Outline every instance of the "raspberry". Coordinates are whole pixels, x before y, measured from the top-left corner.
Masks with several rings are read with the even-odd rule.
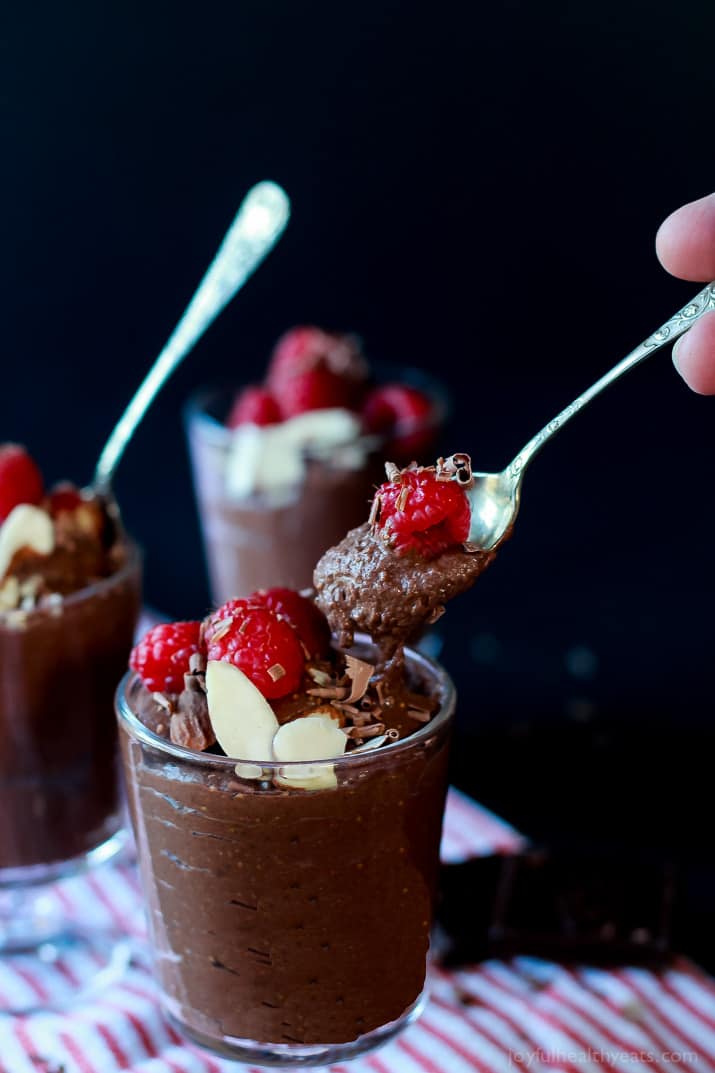
[[[298,635],[289,623],[267,608],[251,606],[248,601],[229,601],[232,605],[241,604],[246,605],[226,614],[222,613],[226,605],[211,616],[206,630],[208,659],[230,662],[241,670],[267,699],[277,699],[297,690],[301,685],[305,660]]]
[[[367,431],[384,435],[387,439],[386,452],[403,460],[423,457],[430,449],[434,435],[436,420],[436,410],[433,400],[423,392],[411,386],[397,383],[391,383],[375,388],[367,397],[362,412],[363,419]]]
[[[39,505],[43,496],[43,479],[38,467],[23,447],[12,443],[8,443],[0,446],[0,523],[2,523],[16,506],[23,504]]]
[[[341,345],[342,336],[326,332],[315,326],[298,326],[286,332],[278,341],[273,349],[267,378],[269,385],[276,383],[288,376],[293,376],[309,370],[326,357],[336,345]]]
[[[275,390],[276,395],[284,420],[309,411],[337,408],[353,409],[352,389],[328,370],[318,368],[296,376],[281,383]]]
[[[64,482],[54,487],[47,498],[47,507],[50,513],[53,518],[63,513],[74,513],[85,501],[76,486],[68,482]]]
[[[268,372],[267,383],[278,405],[283,418],[289,418],[310,410],[333,408],[355,409],[359,405],[367,372],[366,366],[358,345],[348,336],[325,332],[315,327],[297,327],[286,333],[278,342],[273,352]]]
[[[468,538],[471,515],[469,502],[463,488],[454,480],[438,480],[436,468],[415,468],[404,469],[391,480],[380,486],[376,493],[371,516],[373,531],[379,535],[400,555],[412,550],[424,559],[431,559],[448,549],[464,543]]]
[[[283,617],[295,630],[310,658],[319,660],[328,653],[330,642],[330,631],[326,618],[311,600],[288,588],[274,588],[267,590],[261,590],[253,594],[249,599],[256,604],[266,607]]]
[[[153,692],[180,693],[184,687],[184,674],[189,671],[189,662],[192,655],[200,650],[200,622],[175,622],[160,624],[152,628],[133,649],[130,658],[130,666],[139,676],[147,688]]]
[[[281,419],[280,410],[271,393],[265,388],[258,385],[249,385],[238,393],[234,401],[226,423],[227,427],[231,429],[247,424],[262,426],[278,423]]]
[[[240,622],[250,608],[256,606],[252,599],[235,598],[226,602],[214,611],[203,622],[203,638],[205,646],[209,644],[222,622],[228,619],[232,619]]]

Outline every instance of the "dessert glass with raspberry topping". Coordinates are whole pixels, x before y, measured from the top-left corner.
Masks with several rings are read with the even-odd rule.
[[[159,626],[136,646],[116,697],[122,752],[162,1001],[170,1019],[193,1040],[227,1057],[259,1064],[299,1065],[337,1063],[381,1044],[418,1016],[423,1006],[455,692],[447,672],[406,644],[449,598],[468,588],[489,561],[464,543],[470,525],[464,486],[470,480],[467,456],[455,456],[430,468],[390,469],[369,521],[324,556],[315,572],[317,599],[286,589],[261,590],[226,602],[201,622]],[[363,575],[373,589],[372,598],[347,581],[372,557]],[[413,588],[409,606],[393,583],[397,577]]]
[[[140,561],[137,553],[98,498],[66,482],[46,491],[39,469],[22,446],[0,445],[0,734],[3,744],[0,759],[0,957],[11,959],[21,949],[23,958],[38,943],[59,951],[89,947],[99,966],[114,943],[81,935],[56,913],[50,920],[32,891],[43,892],[47,884],[110,858],[124,845],[116,760],[116,733],[112,710],[113,690],[130,650],[140,605]],[[89,982],[89,965],[76,978],[79,986]],[[70,986],[65,980],[61,1000],[68,998]],[[14,1010],[18,995],[10,995],[7,1001]]]
[[[306,326],[292,329],[281,337],[272,352],[264,382],[226,391],[202,392],[186,409],[186,427],[213,599],[218,602],[275,584],[299,589],[311,585],[312,569],[322,553],[362,520],[382,469],[382,460],[389,456],[405,462],[431,450],[445,413],[444,395],[433,382],[408,369],[380,372],[379,383],[355,337]]]

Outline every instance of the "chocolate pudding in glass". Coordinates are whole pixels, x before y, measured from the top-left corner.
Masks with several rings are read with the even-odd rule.
[[[174,1023],[196,1041],[223,1055],[245,1061],[286,1065],[339,1061],[378,1045],[418,1015],[422,1002],[438,865],[441,824],[447,781],[448,742],[455,695],[447,674],[416,653],[407,653],[408,664],[439,704],[437,715],[410,736],[375,749],[358,750],[328,761],[248,763],[183,748],[153,732],[142,721],[136,695],[142,684],[128,677],[117,698],[129,802],[136,834],[157,972],[164,1008]]]
[[[202,392],[186,408],[186,429],[213,601],[217,602],[275,584],[301,589],[310,587],[313,568],[321,554],[364,518],[386,457],[405,462],[431,449],[444,416],[444,401],[433,384],[410,370],[393,371],[377,385],[356,339],[312,328],[298,328],[287,333],[274,348],[265,383],[240,389]]]
[[[44,917],[41,897],[35,898],[31,890],[107,860],[121,849],[123,819],[118,779],[116,731],[112,708],[114,688],[130,651],[140,606],[141,569],[137,550],[119,532],[99,500],[66,484],[45,495],[39,471],[24,450],[12,444],[0,448],[0,733],[3,743],[0,765],[0,957],[10,959],[51,941],[58,952],[67,940],[66,920]]]
[[[453,456],[430,468],[389,469],[389,480],[378,489],[369,521],[350,532],[320,560],[314,573],[315,600],[285,588],[264,589],[226,602],[200,623],[167,623],[154,628],[135,648],[116,698],[123,758],[163,1008],[188,1037],[221,1055],[252,1063],[288,1066],[341,1062],[385,1041],[418,1016],[423,1004],[455,694],[447,673],[405,643],[443,610],[444,602],[468,589],[494,556],[465,544],[469,528],[469,504],[461,483],[472,479],[467,456]]]

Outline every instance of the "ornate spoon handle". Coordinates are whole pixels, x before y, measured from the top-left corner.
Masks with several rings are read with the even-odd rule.
[[[564,409],[532,438],[521,450],[507,468],[506,473],[511,478],[516,478],[546,442],[586,404],[618,378],[662,347],[682,335],[705,313],[715,308],[715,282],[709,284],[663,325]]]
[[[164,383],[217,316],[230,301],[277,242],[287,224],[290,212],[289,200],[281,187],[271,182],[262,182],[253,187],[246,196],[217,253],[175,329],[112,432],[98,460],[93,481],[94,488],[108,492],[117,465],[136,428]]]

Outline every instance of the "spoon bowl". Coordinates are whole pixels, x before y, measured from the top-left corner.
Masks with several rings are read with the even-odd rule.
[[[467,491],[471,507],[471,522],[469,542],[483,550],[493,550],[510,535],[519,510],[524,472],[529,463],[545,443],[588,402],[621,376],[661,348],[671,343],[690,328],[704,313],[715,309],[715,282],[709,284],[662,326],[579,396],[533,437],[502,472],[492,473],[477,472],[472,474],[473,481]]]
[[[512,481],[506,471],[499,473],[472,472],[472,485],[467,491],[471,506],[471,519],[469,542],[486,550],[491,550],[508,535],[518,512],[521,489],[521,483]]]

